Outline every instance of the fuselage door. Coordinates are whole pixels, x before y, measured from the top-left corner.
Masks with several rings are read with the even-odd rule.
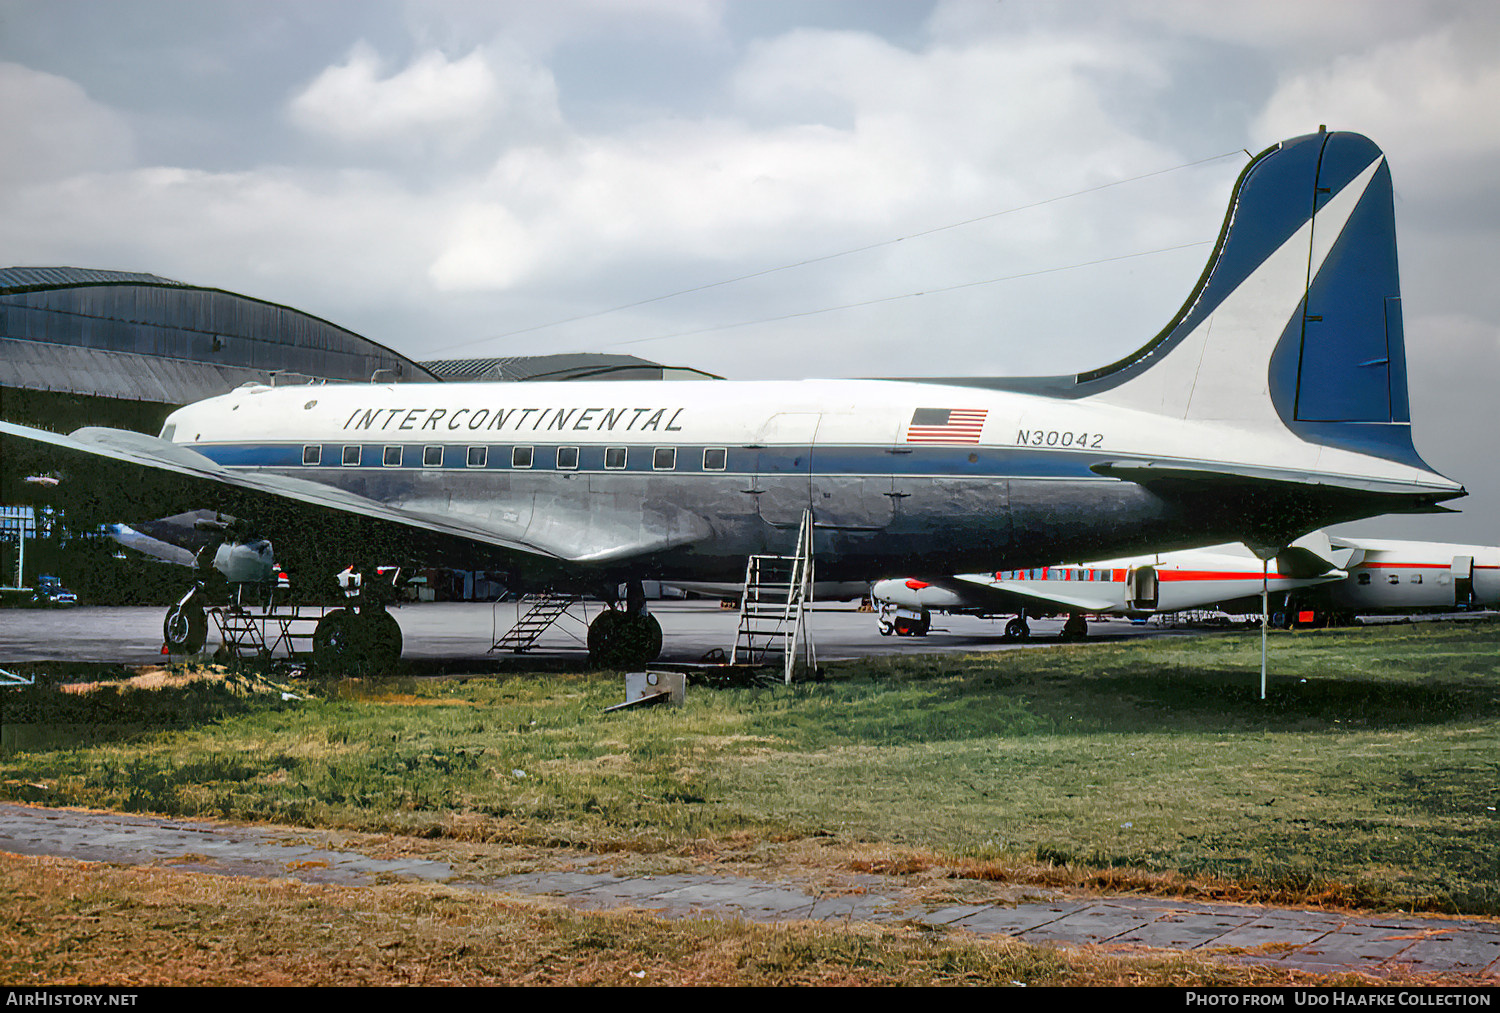
[[[779,527],[799,527],[803,513],[812,503],[811,485],[813,447],[821,415],[816,412],[783,412],[772,415],[759,430],[750,448],[756,450],[756,468],[747,491],[755,497],[758,512],[763,520]]]
[[[1473,576],[1474,560],[1472,556],[1454,556],[1449,569],[1454,589],[1454,605],[1468,605],[1474,599]]]
[[[889,525],[895,513],[892,480],[892,452],[895,446],[896,427],[888,411],[875,415],[857,410],[823,412],[817,432],[812,477],[812,502],[816,526],[822,530],[845,531],[856,537],[859,533],[881,531]]]
[[[1158,581],[1156,569],[1151,566],[1143,566],[1130,569],[1127,578],[1127,605],[1130,609],[1144,611],[1154,611],[1158,603]]]

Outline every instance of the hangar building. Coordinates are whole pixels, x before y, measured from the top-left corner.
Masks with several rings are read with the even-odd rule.
[[[143,273],[65,267],[0,267],[0,419],[66,433],[82,426],[104,426],[157,434],[167,415],[180,406],[224,393],[247,382],[510,381],[577,379],[715,379],[697,370],[667,367],[635,356],[573,353],[525,357],[459,359],[419,363],[333,323],[281,304]],[[24,584],[17,547],[38,536],[38,519],[30,506],[0,506],[0,584]],[[27,499],[18,485],[36,462],[12,459],[0,471],[0,501]],[[483,592],[476,574],[432,574],[429,580],[456,585],[443,596],[468,597]]]
[[[367,381],[378,373],[391,379],[432,380],[434,375],[398,353],[331,323],[292,308],[217,289],[191,285],[148,274],[63,267],[0,267],[0,415],[10,421],[64,431],[83,425],[103,425],[154,433],[175,407],[225,392],[248,381],[270,383],[291,373],[314,379]]]

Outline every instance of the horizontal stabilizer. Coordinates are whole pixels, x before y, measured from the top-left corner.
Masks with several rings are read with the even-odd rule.
[[[1333,473],[1294,471],[1268,466],[1246,465],[1223,462],[1202,463],[1175,461],[1159,462],[1140,460],[1120,460],[1096,463],[1090,467],[1095,473],[1148,486],[1163,483],[1242,483],[1248,481],[1311,485],[1396,496],[1431,495],[1438,499],[1456,498],[1467,494],[1461,487],[1456,492],[1451,485],[1430,483],[1398,481]]]

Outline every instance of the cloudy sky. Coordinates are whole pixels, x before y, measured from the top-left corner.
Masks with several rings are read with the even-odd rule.
[[[1027,2],[1023,0],[479,0],[256,2],[154,0],[0,0],[0,265],[63,265],[143,271],[285,303],[334,321],[417,359],[585,350],[624,352],[735,377],[1061,374],[1113,361],[1155,335],[1199,276],[1245,154],[1324,125],[1367,133],[1387,151],[1394,176],[1416,441],[1427,460],[1472,490],[1460,516],[1380,519],[1346,529],[1373,535],[1500,542],[1496,393],[1500,362],[1500,188],[1500,5],[1488,2]]]

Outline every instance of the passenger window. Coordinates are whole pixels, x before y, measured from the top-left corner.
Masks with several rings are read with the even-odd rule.
[[[1389,574],[1388,577],[1388,583],[1392,585],[1399,584],[1399,574]]]
[[[400,467],[403,462],[403,447],[399,445],[393,446],[385,446],[383,453],[382,464],[386,467]]]
[[[467,466],[474,468],[482,468],[487,466],[487,446],[472,446],[467,448]]]
[[[703,452],[703,471],[722,471],[726,469],[727,463],[727,448],[705,448]]]
[[[608,469],[625,469],[627,460],[627,447],[608,447],[605,452],[604,467]]]
[[[1421,573],[1413,573],[1410,578],[1410,583],[1415,584],[1420,584],[1423,582]]]
[[[319,465],[321,458],[321,445],[305,445],[303,448],[302,463],[306,466]]]
[[[658,470],[674,470],[676,465],[676,447],[659,447],[654,450],[653,461],[653,469]]]
[[[361,462],[361,455],[362,449],[361,445],[344,445],[342,453],[342,464],[345,466],[358,466]]]
[[[423,467],[440,467],[443,462],[443,447],[440,445],[436,446],[425,446],[423,453]]]
[[[533,454],[534,448],[530,446],[515,446],[512,452],[512,468],[531,468],[533,461]]]
[[[1371,575],[1367,572],[1360,572],[1357,577],[1357,583],[1360,585],[1368,585],[1371,581]]]
[[[556,454],[556,468],[564,470],[572,470],[578,468],[579,456],[579,447],[558,447]]]

